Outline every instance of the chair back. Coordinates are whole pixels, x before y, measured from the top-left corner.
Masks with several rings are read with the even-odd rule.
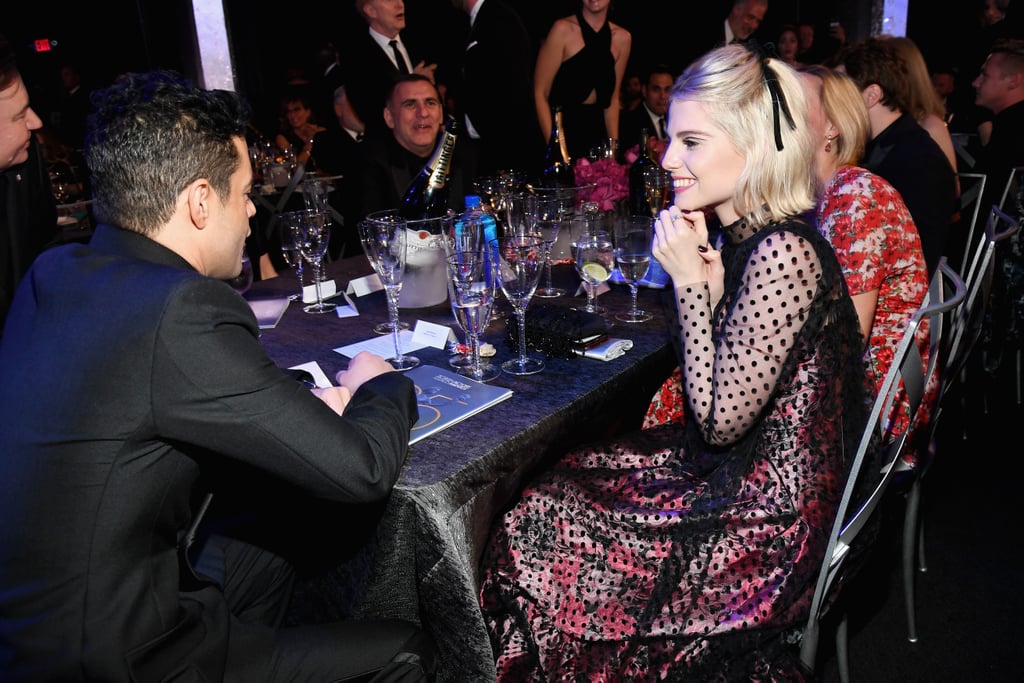
[[[967,287],[943,256],[922,306],[910,319],[894,355],[892,363],[874,401],[856,451],[853,457],[832,528],[810,608],[810,613],[801,644],[801,660],[808,671],[814,671],[819,637],[819,625],[830,605],[854,543],[871,518],[896,474],[901,453],[908,443],[912,429],[893,434],[889,418],[893,403],[905,395],[912,426],[920,409],[930,377],[941,370],[943,338],[948,331],[950,317],[965,300]],[[916,341],[918,331],[927,319],[929,357],[926,364]]]
[[[940,393],[944,395],[963,369],[970,355],[980,338],[984,324],[986,309],[991,291],[995,267],[995,250],[999,242],[1012,236],[1019,230],[1019,222],[995,206],[991,206],[981,238],[969,254],[970,259],[966,269],[962,271],[967,293],[964,306],[959,309],[952,321],[948,347],[945,352],[948,362]],[[1005,223],[1005,229],[997,231]]]
[[[967,229],[962,261],[960,265],[959,272],[963,274],[968,264],[971,246],[974,241],[974,236],[982,203],[987,179],[987,175],[983,173],[973,173],[961,172],[956,174],[960,180],[961,193],[960,198],[960,224],[963,225],[965,220]]]

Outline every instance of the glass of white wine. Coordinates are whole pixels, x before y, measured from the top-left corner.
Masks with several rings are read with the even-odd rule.
[[[629,286],[631,298],[630,308],[627,312],[616,314],[616,319],[627,323],[640,323],[651,319],[654,315],[638,308],[638,283],[647,273],[652,258],[651,249],[653,233],[653,218],[646,216],[625,216],[618,219],[614,228],[614,252],[615,260],[623,281]]]
[[[646,200],[652,217],[656,217],[661,210],[665,208],[668,202],[671,186],[671,174],[659,165],[644,168],[644,183]]]

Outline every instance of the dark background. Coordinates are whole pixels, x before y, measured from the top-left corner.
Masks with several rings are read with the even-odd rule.
[[[195,78],[196,62],[191,25],[191,3],[185,0],[106,0],[102,3],[28,2],[4,12],[12,17],[0,28],[17,47],[19,64],[32,93],[33,105],[45,118],[52,98],[61,91],[57,74],[65,61],[78,65],[88,88],[109,84],[119,73],[170,67]],[[239,0],[224,0],[236,72],[237,90],[252,102],[258,121],[271,121],[287,66],[302,66],[315,73],[309,62],[314,47],[324,39],[334,40],[341,48],[354,31],[365,31],[365,22],[356,14],[349,0],[303,0],[299,3],[278,3],[270,6]],[[672,55],[705,26],[715,26],[728,12],[730,0],[619,0],[612,5],[611,18],[633,34],[632,64],[637,68]],[[829,18],[840,18],[851,40],[870,33],[872,3],[834,0],[771,0],[765,22],[757,35],[764,41],[773,40],[781,24],[807,19],[818,24],[818,37],[826,35]],[[952,10],[936,11],[934,2],[910,1],[907,34],[919,44],[927,59],[954,59],[965,32],[976,26],[976,2],[960,2]],[[406,0],[407,33],[428,43],[443,76],[446,65],[455,63],[464,44],[467,18],[447,0]],[[579,0],[508,0],[521,14],[537,48],[554,19],[574,12]],[[52,42],[50,52],[34,52],[33,43],[42,38]],[[970,66],[966,81],[971,79],[976,66]],[[496,97],[500,96],[500,84],[496,84]]]

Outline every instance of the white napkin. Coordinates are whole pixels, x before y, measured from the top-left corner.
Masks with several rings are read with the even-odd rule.
[[[609,361],[624,355],[626,351],[633,347],[633,342],[627,339],[613,338],[608,338],[605,342],[584,351],[577,350],[576,354],[604,361]]]

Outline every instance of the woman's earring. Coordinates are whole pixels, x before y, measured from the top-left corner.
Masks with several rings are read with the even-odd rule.
[[[826,137],[826,141],[825,150],[827,153],[831,153],[832,149],[832,142],[834,139],[834,137]]]

